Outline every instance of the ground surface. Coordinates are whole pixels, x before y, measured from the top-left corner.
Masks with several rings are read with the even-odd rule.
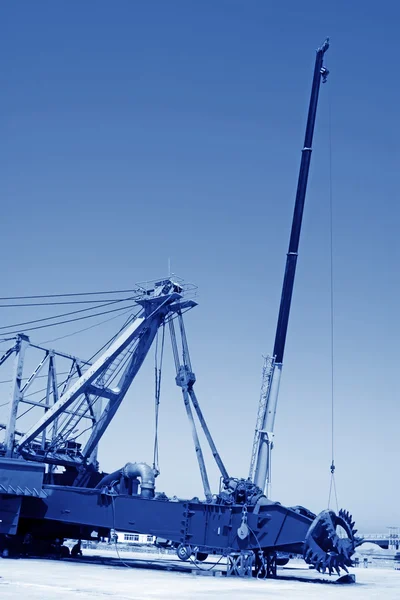
[[[113,599],[126,600],[173,600],[177,599],[232,600],[236,599],[301,600],[310,599],[367,600],[371,599],[400,600],[400,572],[393,569],[359,568],[354,570],[357,580],[356,585],[336,585],[328,582],[329,578],[325,578],[328,583],[317,583],[323,577],[300,564],[279,570],[280,579],[263,581],[199,575],[194,575],[190,571],[186,573],[145,569],[68,560],[17,559],[0,559],[0,600],[18,600],[22,597],[31,600]]]

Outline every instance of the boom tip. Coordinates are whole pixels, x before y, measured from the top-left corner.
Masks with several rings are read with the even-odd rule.
[[[325,53],[328,49],[330,44],[329,43],[329,37],[327,37],[324,42],[322,46],[319,48],[318,48],[317,52],[320,52]]]

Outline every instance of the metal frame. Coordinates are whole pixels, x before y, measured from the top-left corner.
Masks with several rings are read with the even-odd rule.
[[[226,574],[228,577],[233,576],[238,576],[243,578],[247,578],[252,577],[253,573],[253,567],[255,559],[254,552],[252,551],[242,551],[240,552],[233,552],[228,555],[228,559],[227,570]]]
[[[83,361],[78,358],[31,344],[27,336],[20,334],[11,352],[7,352],[5,360],[15,353],[15,370],[13,392],[5,438],[5,453],[6,457],[21,456],[26,459],[47,464],[50,473],[56,465],[67,467],[75,466],[78,470],[74,485],[87,486],[90,472],[97,471],[97,450],[99,442],[116,413],[139,370],[153,342],[159,328],[168,322],[176,370],[176,383],[182,390],[186,410],[191,428],[206,499],[211,501],[212,495],[204,459],[192,411],[193,407],[206,437],[225,483],[229,484],[230,478],[217,450],[193,389],[195,378],[192,368],[182,312],[196,306],[195,301],[183,299],[184,288],[171,279],[157,281],[152,289],[145,288],[136,301],[141,310],[135,318],[93,364]],[[18,409],[21,403],[42,408],[44,413],[26,433],[18,432],[19,440],[15,440]],[[46,393],[41,402],[24,398],[24,394],[48,363]],[[30,346],[43,351],[44,356],[23,385],[22,381],[25,351]],[[55,359],[57,354],[71,360],[70,371],[59,395]],[[90,436],[84,445],[77,442],[81,433],[79,427],[83,420],[89,422]],[[176,319],[179,326],[180,350],[174,323]]]
[[[29,337],[23,334],[18,334],[14,345],[8,349],[0,360],[0,366],[4,364],[14,356],[14,366],[7,421],[0,425],[0,429],[5,430],[3,446],[3,454],[10,458],[14,456],[18,445],[16,438],[22,438],[24,434],[16,428],[19,410],[22,404],[48,411],[52,404],[57,403],[59,398],[57,369],[56,364],[56,355],[71,362],[71,375],[76,365],[88,365],[88,363],[68,354],[36,345],[31,343]],[[24,377],[25,360],[27,352],[31,347],[44,353],[40,361],[29,375]],[[36,381],[39,376],[46,378],[45,396],[39,401],[31,400],[26,393]],[[44,448],[46,431],[44,429],[41,443],[42,451]],[[54,421],[52,434],[54,437],[57,427],[57,421]],[[39,375],[48,364],[48,370],[45,376]],[[68,377],[64,388],[68,385]]]

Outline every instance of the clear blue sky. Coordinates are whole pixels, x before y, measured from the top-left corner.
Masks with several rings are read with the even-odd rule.
[[[322,88],[279,405],[274,456],[273,497],[285,504],[302,504],[317,512],[326,507],[329,485],[330,438],[329,142],[328,107],[331,96],[334,222],[336,395],[336,460],[339,503],[351,511],[364,531],[400,523],[398,462],[399,458],[398,312],[399,300],[398,249],[399,203],[399,83],[397,74],[399,5],[396,1],[270,2],[251,0],[46,1],[2,2],[0,126],[1,134],[1,295],[56,293],[130,287],[137,281],[166,275],[169,256],[173,271],[199,285],[199,306],[188,315],[187,323],[198,396],[222,456],[233,475],[246,477],[257,407],[263,354],[272,349],[316,47],[329,35],[332,43],[325,61],[331,72],[328,84]],[[165,368],[161,415],[161,468],[157,489],[186,497],[201,494],[201,483],[180,396],[169,361]],[[113,470],[129,460],[151,461],[153,393],[151,357],[104,439],[99,455],[104,469]],[[116,323],[59,342],[58,348],[86,357],[99,347]],[[1,310],[5,324],[39,314]],[[47,333],[32,335],[34,342],[56,337]],[[218,473],[211,469],[214,488]],[[72,325],[56,334],[73,331]]]

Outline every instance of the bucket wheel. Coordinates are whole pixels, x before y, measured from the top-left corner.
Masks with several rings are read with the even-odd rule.
[[[338,514],[331,510],[325,510],[318,515],[312,523],[305,539],[303,556],[306,563],[314,566],[319,572],[324,573],[328,570],[330,575],[334,570],[340,576],[340,568],[348,572],[347,567],[352,566],[352,562],[351,558],[357,545],[361,544],[361,539],[354,536],[358,530],[353,529],[355,524],[350,514],[346,511],[340,510]]]

